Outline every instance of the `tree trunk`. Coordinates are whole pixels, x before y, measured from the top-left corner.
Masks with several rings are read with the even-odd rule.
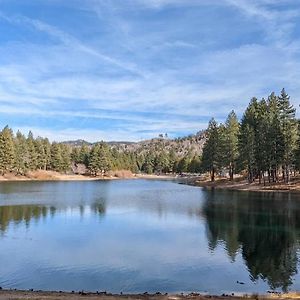
[[[234,166],[232,162],[231,165],[231,172],[230,177],[231,175],[230,180],[233,181],[234,179]]]
[[[290,180],[289,167],[287,164],[285,167],[285,173],[286,183],[289,183]]]
[[[215,180],[215,168],[213,167],[211,171],[211,181],[214,182]]]

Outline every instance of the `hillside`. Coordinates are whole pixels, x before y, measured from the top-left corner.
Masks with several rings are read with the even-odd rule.
[[[177,156],[182,157],[189,153],[193,155],[201,155],[202,151],[206,138],[205,131],[199,131],[198,133],[191,135],[185,137],[172,139],[162,136],[148,140],[143,140],[138,142],[118,141],[111,141],[106,143],[110,146],[110,148],[118,150],[120,152],[133,152],[141,154],[147,153],[148,151],[155,152],[159,151],[164,150],[168,152],[174,150]],[[80,147],[84,145],[91,147],[97,143],[90,143],[84,140],[76,140],[72,141],[68,141],[62,142],[72,147]]]

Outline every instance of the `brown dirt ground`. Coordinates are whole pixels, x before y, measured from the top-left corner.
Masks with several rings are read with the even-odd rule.
[[[193,184],[197,186],[209,188],[224,189],[233,190],[254,191],[273,192],[271,191],[290,192],[300,192],[300,175],[292,178],[290,183],[286,184],[281,182],[277,183],[270,183],[266,182],[266,185],[262,184],[258,184],[258,182],[253,183],[249,184],[246,179],[240,178],[236,178],[232,183],[227,179],[222,178],[218,178],[215,182],[210,182],[208,179],[204,180],[196,180]]]
[[[206,299],[224,300],[257,299],[279,299],[277,300],[286,299],[300,299],[300,293],[278,294],[260,295],[227,296],[229,295],[217,296],[201,295],[196,293],[192,293],[187,295],[158,294],[145,294],[117,295],[101,293],[100,294],[92,293],[79,292],[75,293],[59,292],[33,291],[0,290],[0,300],[8,299],[13,300],[23,300],[27,299],[38,300],[38,299],[45,300],[109,300],[135,300],[139,299],[144,300],[188,300],[192,299],[197,300],[208,300]]]

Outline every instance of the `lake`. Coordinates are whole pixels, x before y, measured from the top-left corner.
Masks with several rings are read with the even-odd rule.
[[[0,183],[0,287],[7,288],[76,291],[81,290],[137,293],[142,292],[183,292],[196,291],[214,294],[234,292],[250,293],[254,292],[265,293],[269,290],[300,290],[300,201],[299,195],[288,193],[268,193],[209,190],[180,184],[171,181],[141,180],[121,180],[116,181],[52,182],[12,182]]]

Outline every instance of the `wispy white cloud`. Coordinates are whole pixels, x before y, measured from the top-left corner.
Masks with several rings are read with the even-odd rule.
[[[296,8],[287,0],[278,8],[278,1],[268,0],[185,1],[175,0],[130,0],[126,6],[118,1],[96,1],[85,1],[77,12],[78,5],[67,3],[77,15],[78,33],[71,28],[67,20],[43,19],[38,14],[22,15],[18,12],[13,13],[1,12],[0,19],[7,26],[12,26],[29,33],[23,38],[11,35],[6,41],[0,41],[0,114],[7,119],[9,114],[14,116],[11,120],[13,126],[30,129],[30,117],[57,120],[58,126],[53,131],[48,123],[39,126],[35,123],[31,123],[37,134],[48,135],[55,140],[55,133],[58,139],[82,137],[92,141],[99,139],[132,139],[147,138],[162,132],[171,132],[175,135],[196,131],[205,127],[210,116],[215,116],[221,122],[233,107],[240,115],[252,96],[262,97],[274,90],[278,92],[284,86],[291,95],[293,103],[298,107],[300,95],[299,35],[294,29],[298,26],[295,18],[298,14]],[[215,36],[225,26],[227,36],[216,42]],[[28,126],[24,126],[24,121],[18,123],[18,115],[28,119]],[[101,120],[108,120],[112,126],[103,127]],[[88,120],[98,119],[86,130]],[[206,17],[213,12],[218,14],[219,18]],[[91,28],[97,29],[90,35],[85,23]],[[31,36],[38,33],[43,37],[36,40]],[[236,31],[238,24],[242,28]],[[205,23],[198,23],[205,18]]]

